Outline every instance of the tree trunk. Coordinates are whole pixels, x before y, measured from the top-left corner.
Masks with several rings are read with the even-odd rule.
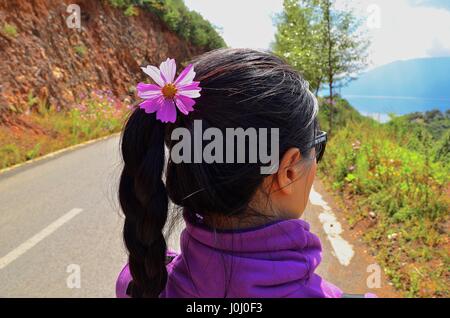
[[[325,7],[326,25],[328,48],[328,74],[329,94],[330,92],[329,101],[329,135],[331,135],[333,127],[333,70],[333,65],[332,56],[333,44],[331,30],[331,13],[330,6],[331,6],[330,2],[327,2]]]
[[[322,77],[319,79],[318,80],[315,91],[315,96],[318,97],[319,92],[320,88],[323,78]]]
[[[334,108],[333,101],[334,101],[333,96],[333,80],[331,75],[329,82],[329,91],[330,95],[329,102],[329,135],[331,135],[333,127],[333,106]]]

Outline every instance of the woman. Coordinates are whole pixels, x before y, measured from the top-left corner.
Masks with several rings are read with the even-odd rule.
[[[268,53],[247,49],[221,49],[199,56],[175,81],[175,67],[173,59],[162,62],[160,69],[149,67],[143,69],[157,84],[138,84],[138,93],[145,101],[132,113],[123,132],[122,147],[124,166],[120,182],[119,197],[125,220],[123,235],[129,254],[129,262],[122,271],[117,282],[117,297],[342,297],[342,290],[313,273],[321,261],[321,245],[318,237],[310,232],[308,224],[300,218],[306,207],[317,167],[325,149],[326,135],[318,129],[317,117],[318,109],[317,101],[300,75],[280,58]],[[173,133],[178,127],[193,132],[195,121],[201,121],[203,129],[214,128],[224,134],[229,128],[256,129],[260,138],[262,129],[270,131],[270,138],[277,138],[276,150],[273,143],[255,144],[247,140],[244,148],[247,161],[181,162],[166,157],[165,147],[172,153],[176,144],[173,139]],[[186,226],[180,238],[181,251],[178,255],[168,251],[163,233],[168,218],[178,215],[184,218]],[[270,175],[260,173],[263,160],[249,161],[251,152],[266,146],[271,153],[277,153],[277,164]],[[235,150],[231,157],[237,159],[236,153],[243,148],[225,137],[223,144],[232,144]],[[180,208],[169,210],[169,200]]]

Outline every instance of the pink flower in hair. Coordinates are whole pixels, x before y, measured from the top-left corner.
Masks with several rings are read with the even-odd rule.
[[[159,68],[150,65],[141,69],[151,77],[156,84],[152,84],[138,83],[137,88],[138,96],[146,100],[140,104],[140,108],[144,109],[146,113],[152,113],[156,112],[156,118],[165,123],[168,122],[174,123],[176,120],[176,107],[185,115],[194,110],[193,106],[195,103],[194,98],[200,97],[200,91],[199,82],[194,81],[195,73],[192,64],[187,66],[180,74],[175,81],[176,67],[176,63],[174,59],[168,59],[161,63]]]

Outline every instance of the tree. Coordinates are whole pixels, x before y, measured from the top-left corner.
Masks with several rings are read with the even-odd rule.
[[[360,21],[356,19],[351,11],[341,10],[334,9],[334,0],[316,0],[321,9],[322,15],[321,26],[322,42],[326,50],[324,69],[323,71],[326,75],[329,92],[329,125],[330,135],[333,127],[334,88],[343,86],[353,79],[358,72],[366,66],[368,41],[358,32],[360,25]]]
[[[272,49],[277,54],[284,57],[290,64],[301,72],[305,79],[307,79],[311,88],[317,95],[325,78],[325,74],[322,72],[323,66],[320,26],[320,12],[313,0],[309,0],[297,1],[299,0],[283,0],[284,12],[277,17],[277,31]]]
[[[284,10],[277,24],[278,30],[275,38],[274,51],[283,56],[296,68],[303,74],[317,94],[323,85],[327,84],[329,95],[329,117],[330,135],[332,130],[334,97],[335,89],[344,85],[355,78],[356,74],[366,66],[368,42],[361,32],[361,21],[357,19],[349,9],[336,9],[335,0],[284,0]]]

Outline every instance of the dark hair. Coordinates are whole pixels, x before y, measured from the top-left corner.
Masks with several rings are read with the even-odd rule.
[[[169,136],[175,127],[184,127],[192,130],[194,119],[202,119],[203,129],[214,126],[224,132],[226,128],[279,128],[279,158],[291,147],[299,148],[302,155],[309,154],[309,145],[316,132],[317,101],[308,89],[308,84],[295,70],[281,59],[270,53],[248,49],[220,49],[199,56],[193,62],[196,73],[195,80],[201,83],[201,97],[196,99],[195,110],[187,116],[178,114],[176,124],[164,124],[156,119],[155,114],[147,114],[140,108],[135,109],[127,122],[123,132],[121,145],[124,165],[120,181],[119,196],[121,207],[125,215],[124,240],[129,253],[129,265],[133,280],[132,297],[158,297],[167,283],[166,256],[166,244],[163,231],[168,215],[168,197],[174,203],[182,207],[187,214],[214,215],[230,216],[244,214],[249,203],[265,176],[260,173],[260,164],[182,163],[176,164],[168,159],[164,185],[165,144],[169,149],[173,146]]]

